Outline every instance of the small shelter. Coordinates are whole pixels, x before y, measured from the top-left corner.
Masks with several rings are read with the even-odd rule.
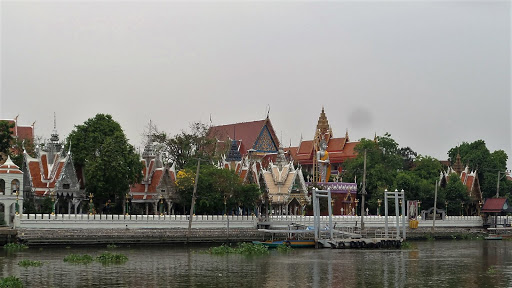
[[[508,198],[487,198],[481,210],[484,215],[484,226],[490,226],[495,227],[498,225],[502,225],[506,226],[507,224],[505,220],[503,223],[498,223],[497,216],[502,216],[508,213],[512,213],[512,207],[508,203]],[[495,217],[488,217],[493,216]]]

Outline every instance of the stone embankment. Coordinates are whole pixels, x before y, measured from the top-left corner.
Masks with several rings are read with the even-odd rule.
[[[256,229],[250,228],[240,228],[230,229],[229,232],[225,229],[192,229],[190,235],[187,240],[187,229],[178,228],[180,229],[17,229],[17,236],[18,240],[29,245],[101,245],[114,243],[119,244],[160,244],[187,243],[210,243],[243,242],[258,240],[264,240],[269,237]],[[407,240],[448,239],[473,239],[487,235],[487,231],[482,228],[470,228],[445,227],[441,228],[436,228],[434,232],[429,228],[407,229]],[[366,236],[370,237],[375,232],[369,229]]]
[[[177,228],[179,229],[18,229],[18,240],[29,245],[94,245],[115,243],[116,244],[159,244],[182,243],[210,243],[243,242],[257,240],[262,240],[264,235],[256,229],[236,228],[228,230],[226,229],[192,229],[187,240],[187,235],[188,229]]]

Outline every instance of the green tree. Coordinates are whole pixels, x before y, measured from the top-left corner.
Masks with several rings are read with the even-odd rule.
[[[482,193],[484,198],[489,198],[494,196],[496,192],[498,177],[498,171],[502,172],[507,169],[506,165],[508,157],[504,150],[497,150],[491,153],[487,147],[484,140],[478,140],[471,143],[465,142],[458,146],[450,149],[448,153],[450,161],[453,165],[455,162],[457,155],[459,152],[463,165],[469,165],[470,170],[477,170],[479,180]],[[500,195],[505,195],[510,194],[511,185],[504,177],[500,181]]]
[[[461,213],[464,206],[467,207],[470,199],[467,191],[467,187],[461,182],[460,177],[456,173],[452,173],[452,174],[448,176],[448,181],[446,187],[441,189],[438,202],[448,201],[448,212],[452,215]]]
[[[14,124],[9,124],[9,122],[7,121],[0,121],[0,152],[7,154],[8,154],[13,140],[12,131],[13,127],[14,129]]]
[[[94,203],[104,203],[108,200],[119,202],[122,201],[123,197],[128,190],[130,185],[139,180],[141,176],[142,166],[138,156],[135,152],[134,147],[130,145],[121,127],[110,115],[102,114],[97,114],[94,118],[90,118],[81,125],[77,125],[68,137],[67,145],[66,149],[68,149],[71,142],[71,150],[75,164],[82,166],[85,172],[85,186],[88,193],[94,193]],[[122,207],[120,202],[117,207]]]

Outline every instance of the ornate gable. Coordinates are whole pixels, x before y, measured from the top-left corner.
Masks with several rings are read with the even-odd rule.
[[[276,143],[273,138],[267,126],[268,125],[264,125],[259,135],[254,144],[253,149],[254,149],[258,152],[273,153],[277,152],[278,149]]]

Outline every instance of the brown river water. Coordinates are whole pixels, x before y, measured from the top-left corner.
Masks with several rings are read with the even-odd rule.
[[[456,240],[452,241],[437,241],[411,242],[411,249],[391,250],[371,250],[295,249],[288,253],[280,253],[274,250],[269,255],[259,256],[223,255],[221,256],[199,253],[210,246],[187,246],[183,245],[165,246],[123,246],[113,249],[102,247],[32,247],[16,253],[10,253],[0,250],[0,276],[5,277],[13,275],[21,279],[26,287],[512,287],[512,241]],[[126,263],[106,266],[96,262],[86,265],[77,265],[64,262],[63,258],[69,254],[88,254],[95,256],[107,251],[125,254],[129,259]],[[44,266],[23,268],[17,265],[21,259],[40,260]]]

